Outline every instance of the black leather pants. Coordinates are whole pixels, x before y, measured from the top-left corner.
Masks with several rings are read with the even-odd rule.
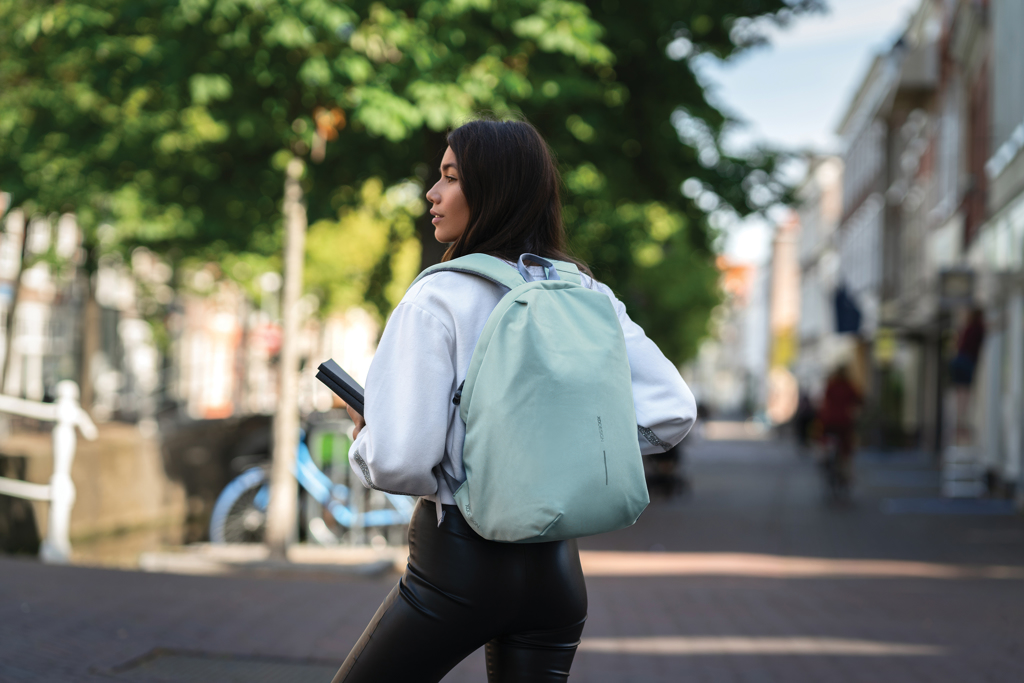
[[[410,553],[406,573],[387,597],[333,679],[333,683],[394,682],[411,683],[440,681],[456,664],[481,646],[486,646],[488,683],[565,682],[586,620],[587,595],[575,540],[534,544],[509,544],[485,540],[471,529],[454,506],[445,506],[445,521],[438,527],[434,504],[421,500],[415,510],[409,531]]]

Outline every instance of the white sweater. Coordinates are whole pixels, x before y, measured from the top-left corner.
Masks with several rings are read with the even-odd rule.
[[[452,398],[466,376],[475,346],[490,314],[509,289],[475,275],[449,271],[426,276],[409,289],[389,319],[368,372],[365,389],[365,426],[351,446],[349,457],[352,469],[365,486],[390,492],[422,496],[436,503],[454,504],[454,498],[438,468],[442,466],[459,481],[464,478],[462,455],[466,427]],[[697,417],[694,397],[677,370],[627,314],[625,307],[606,286],[583,274],[582,285],[605,294],[611,299],[624,333],[630,367],[640,447],[644,454],[663,452],[683,439]],[[540,278],[542,269],[533,265],[531,272]]]

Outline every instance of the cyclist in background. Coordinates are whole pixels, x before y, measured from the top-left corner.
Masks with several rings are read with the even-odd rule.
[[[854,435],[854,424],[857,412],[863,401],[861,394],[850,379],[848,367],[844,365],[835,369],[828,378],[819,415],[826,441],[835,441],[834,455],[829,455],[824,464],[833,493],[845,494],[848,490],[851,477]]]

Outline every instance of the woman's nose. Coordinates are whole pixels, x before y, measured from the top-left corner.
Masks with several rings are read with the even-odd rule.
[[[439,203],[441,199],[440,194],[436,191],[437,183],[426,192],[426,197],[430,203],[434,204]]]

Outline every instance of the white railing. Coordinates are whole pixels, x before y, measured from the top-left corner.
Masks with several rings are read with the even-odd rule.
[[[40,557],[44,562],[64,564],[70,561],[71,549],[69,538],[70,513],[75,501],[76,491],[71,478],[71,471],[76,449],[76,426],[87,440],[97,439],[97,430],[89,416],[79,405],[79,389],[76,383],[66,380],[58,383],[56,388],[57,398],[56,403],[42,403],[0,395],[0,412],[56,423],[52,431],[54,468],[49,485],[44,485],[0,477],[0,494],[33,500],[50,501],[47,533],[40,549]]]

